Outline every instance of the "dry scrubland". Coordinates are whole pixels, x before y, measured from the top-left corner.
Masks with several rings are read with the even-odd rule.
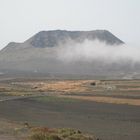
[[[37,96],[41,94],[46,96],[46,93],[50,93],[51,97],[53,95],[55,96],[69,98],[79,99],[105,103],[122,104],[126,104],[140,106],[140,81],[138,80],[121,80],[123,81],[115,80],[111,81],[95,80],[60,80],[62,81],[56,80],[48,80],[44,81],[27,81],[11,82],[7,84],[1,84],[0,87],[0,92],[1,92],[8,96],[9,95],[26,97],[27,96],[33,96],[31,95]]]
[[[140,120],[137,118],[140,118],[138,109],[140,105],[140,80],[58,80],[26,79],[13,79],[7,80],[0,81],[0,112],[1,110],[0,119],[0,140],[21,140],[25,139],[32,140],[46,140],[44,139],[53,140],[93,140],[98,139],[89,135],[81,134],[81,131],[76,130],[72,129],[55,129],[50,133],[51,129],[47,129],[46,127],[38,127],[43,124],[47,125],[54,127],[72,127],[89,132],[93,134],[97,135],[105,140],[117,140],[118,138],[121,140],[129,140],[133,138],[133,137],[137,140],[140,138],[139,131],[138,129]],[[23,124],[26,120],[30,123],[35,125],[33,130],[28,128]],[[127,135],[124,129],[122,132],[121,127],[127,127]],[[56,125],[52,120],[57,120]],[[101,113],[106,116],[101,117]],[[83,123],[87,123],[85,128]],[[116,127],[112,124],[116,122]],[[37,128],[38,128],[37,131],[33,131]],[[117,129],[117,132],[112,132]],[[131,129],[133,130],[131,135]],[[121,126],[117,125],[120,123]],[[123,118],[124,114],[126,116]],[[98,129],[93,129],[96,127]],[[127,109],[127,113],[125,112]],[[108,124],[108,126],[104,125]]]
[[[95,136],[87,134],[84,134],[79,130],[67,128],[52,129],[45,127],[37,127],[31,126],[27,123],[22,124],[18,124],[11,122],[9,122],[5,120],[1,121],[0,122],[1,127],[0,130],[0,140],[95,140],[99,139],[95,137]]]

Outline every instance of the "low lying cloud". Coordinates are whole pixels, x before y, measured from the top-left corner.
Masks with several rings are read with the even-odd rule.
[[[124,45],[126,44],[120,45],[108,45],[104,42],[101,42],[97,40],[93,41],[86,40],[82,43],[66,42],[68,43],[64,45],[60,45],[57,50],[57,58],[61,61],[68,63],[69,62],[75,62],[79,61],[90,62],[96,61],[96,60],[110,64],[111,63],[117,63],[128,62],[139,63],[140,61],[140,48],[134,46]]]

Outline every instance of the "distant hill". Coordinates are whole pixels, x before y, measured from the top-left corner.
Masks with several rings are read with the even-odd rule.
[[[59,45],[59,43],[64,44],[68,41],[70,40],[79,43],[81,43],[86,40],[90,40],[92,41],[97,39],[98,40],[102,42],[106,42],[107,44],[112,45],[116,44],[117,45],[125,43],[119,39],[111,33],[110,32],[106,30],[102,30],[86,31],[75,31],[57,30],[53,30],[51,31],[42,31],[36,34],[32,37],[26,41],[22,43],[18,43],[12,42],[7,45],[2,51],[4,50],[11,49],[15,49],[16,47],[23,46],[19,48],[23,48],[34,47],[39,48],[54,47]]]
[[[111,66],[107,66],[100,64],[96,61],[97,62],[92,62],[92,65],[84,62],[68,64],[64,64],[58,60],[56,59],[55,55],[56,49],[58,52],[58,46],[68,44],[66,43],[72,42],[77,43],[81,43],[81,44],[86,40],[92,41],[97,40],[111,46],[115,46],[120,45],[125,43],[122,41],[107,30],[84,31],[75,31],[57,30],[53,30],[51,31],[42,31],[34,35],[34,36],[22,43],[18,43],[12,42],[8,44],[5,48],[0,51],[0,72],[7,71],[16,71],[42,73],[49,73],[78,74],[90,74],[95,73],[108,71],[108,69],[113,69],[113,67]],[[100,67],[98,66],[101,65]]]
[[[90,40],[94,40],[97,39],[101,41],[105,41],[108,44],[118,44],[125,43],[119,39],[112,34],[108,31],[104,30],[86,31],[70,31],[60,30],[56,30],[54,31],[42,31],[37,34],[27,41],[29,43],[33,46],[36,47],[44,48],[47,47],[53,47],[59,45],[59,43],[64,43],[68,40],[72,40],[76,42],[82,42],[86,39]]]

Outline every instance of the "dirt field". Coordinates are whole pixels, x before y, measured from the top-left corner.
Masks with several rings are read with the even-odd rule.
[[[76,128],[81,130],[95,135],[103,140],[140,140],[140,80],[45,80],[37,79],[39,80],[31,79],[16,79],[14,80],[6,80],[0,81],[0,127],[0,140],[8,139],[11,140],[19,139],[13,133],[15,128],[21,128],[23,123],[27,122],[33,126],[63,127],[67,127]],[[23,132],[18,134],[23,135]]]
[[[65,127],[76,128],[81,130],[85,132],[91,133],[104,140],[133,140],[131,139],[139,140],[140,136],[140,116],[139,107],[137,106],[120,105],[112,104],[108,104],[92,102],[88,101],[72,100],[53,99],[53,98],[49,99],[46,97],[47,99],[43,98],[43,99],[34,98],[32,99],[28,99],[14,100],[6,102],[1,102],[0,105],[0,109],[2,113],[0,114],[0,118],[5,118],[8,120],[12,120],[12,121],[20,123],[27,122],[34,126],[34,125],[39,126],[41,125],[51,127]]]

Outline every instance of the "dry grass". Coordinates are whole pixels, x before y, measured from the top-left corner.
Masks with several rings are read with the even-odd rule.
[[[86,84],[92,82],[89,80],[78,80],[76,81],[56,81],[48,83],[44,83],[41,85],[40,86],[38,89],[45,91],[50,91],[65,92],[86,92],[87,90]]]
[[[68,128],[57,129],[53,129],[43,128],[41,127],[39,128],[40,127],[32,129],[32,132],[30,136],[29,135],[29,140],[98,140],[93,136],[81,133],[81,131]]]
[[[124,91],[140,91],[140,81],[134,81],[136,80],[128,81],[107,81],[89,80],[61,80],[57,81],[53,80],[49,80],[47,81],[35,81],[19,82],[15,82],[10,85],[0,85],[0,91],[2,92],[6,91],[13,92],[18,91],[22,92],[27,91],[33,91],[56,92],[67,92],[65,93],[72,92],[76,92],[80,93],[87,92],[93,92],[100,91],[104,92],[108,87],[112,87],[113,86],[115,90]],[[94,86],[88,86],[95,81],[96,85]]]
[[[131,105],[140,106],[140,99],[126,99],[120,98],[106,97],[102,97],[88,96],[70,96],[66,95],[68,96],[62,95],[59,96],[59,97],[77,99],[91,101],[99,102],[106,103],[121,104],[126,104]]]
[[[18,86],[20,89],[20,87],[24,87],[29,90],[32,89],[34,91],[50,91],[55,92],[53,91],[60,92],[84,92],[88,90],[87,84],[91,84],[90,83],[95,81],[93,80],[62,80],[58,81],[52,80],[53,81],[49,80],[51,81],[47,80],[49,81],[40,81],[24,82],[15,82],[14,85]]]
[[[139,106],[140,104],[140,99],[131,99],[117,98],[113,98],[113,95],[117,95],[119,93],[120,96],[123,96],[123,92],[125,92],[125,96],[129,95],[133,96],[133,93],[135,93],[135,96],[139,96],[140,94],[140,81],[136,80],[126,81],[108,81],[88,80],[53,80],[43,81],[39,81],[33,80],[35,81],[30,81],[24,82],[26,81],[20,82],[16,82],[9,84],[2,84],[0,85],[0,89],[1,93],[4,93],[5,91],[5,94],[13,96],[21,96],[33,94],[40,92],[51,92],[56,96],[63,95],[61,94],[69,95],[69,93],[74,95],[76,92],[76,95],[81,95],[79,96],[66,96],[69,98],[73,98],[87,100],[99,102],[109,103],[120,104],[124,104],[135,105]],[[94,95],[94,93],[98,95],[98,93],[105,96],[102,97],[88,96],[82,96],[83,94],[87,94],[85,93],[90,93],[90,95]],[[112,94],[112,97],[103,97],[108,95],[108,92],[111,96]],[[95,83],[93,82],[97,83],[95,85],[91,85],[91,83]]]

